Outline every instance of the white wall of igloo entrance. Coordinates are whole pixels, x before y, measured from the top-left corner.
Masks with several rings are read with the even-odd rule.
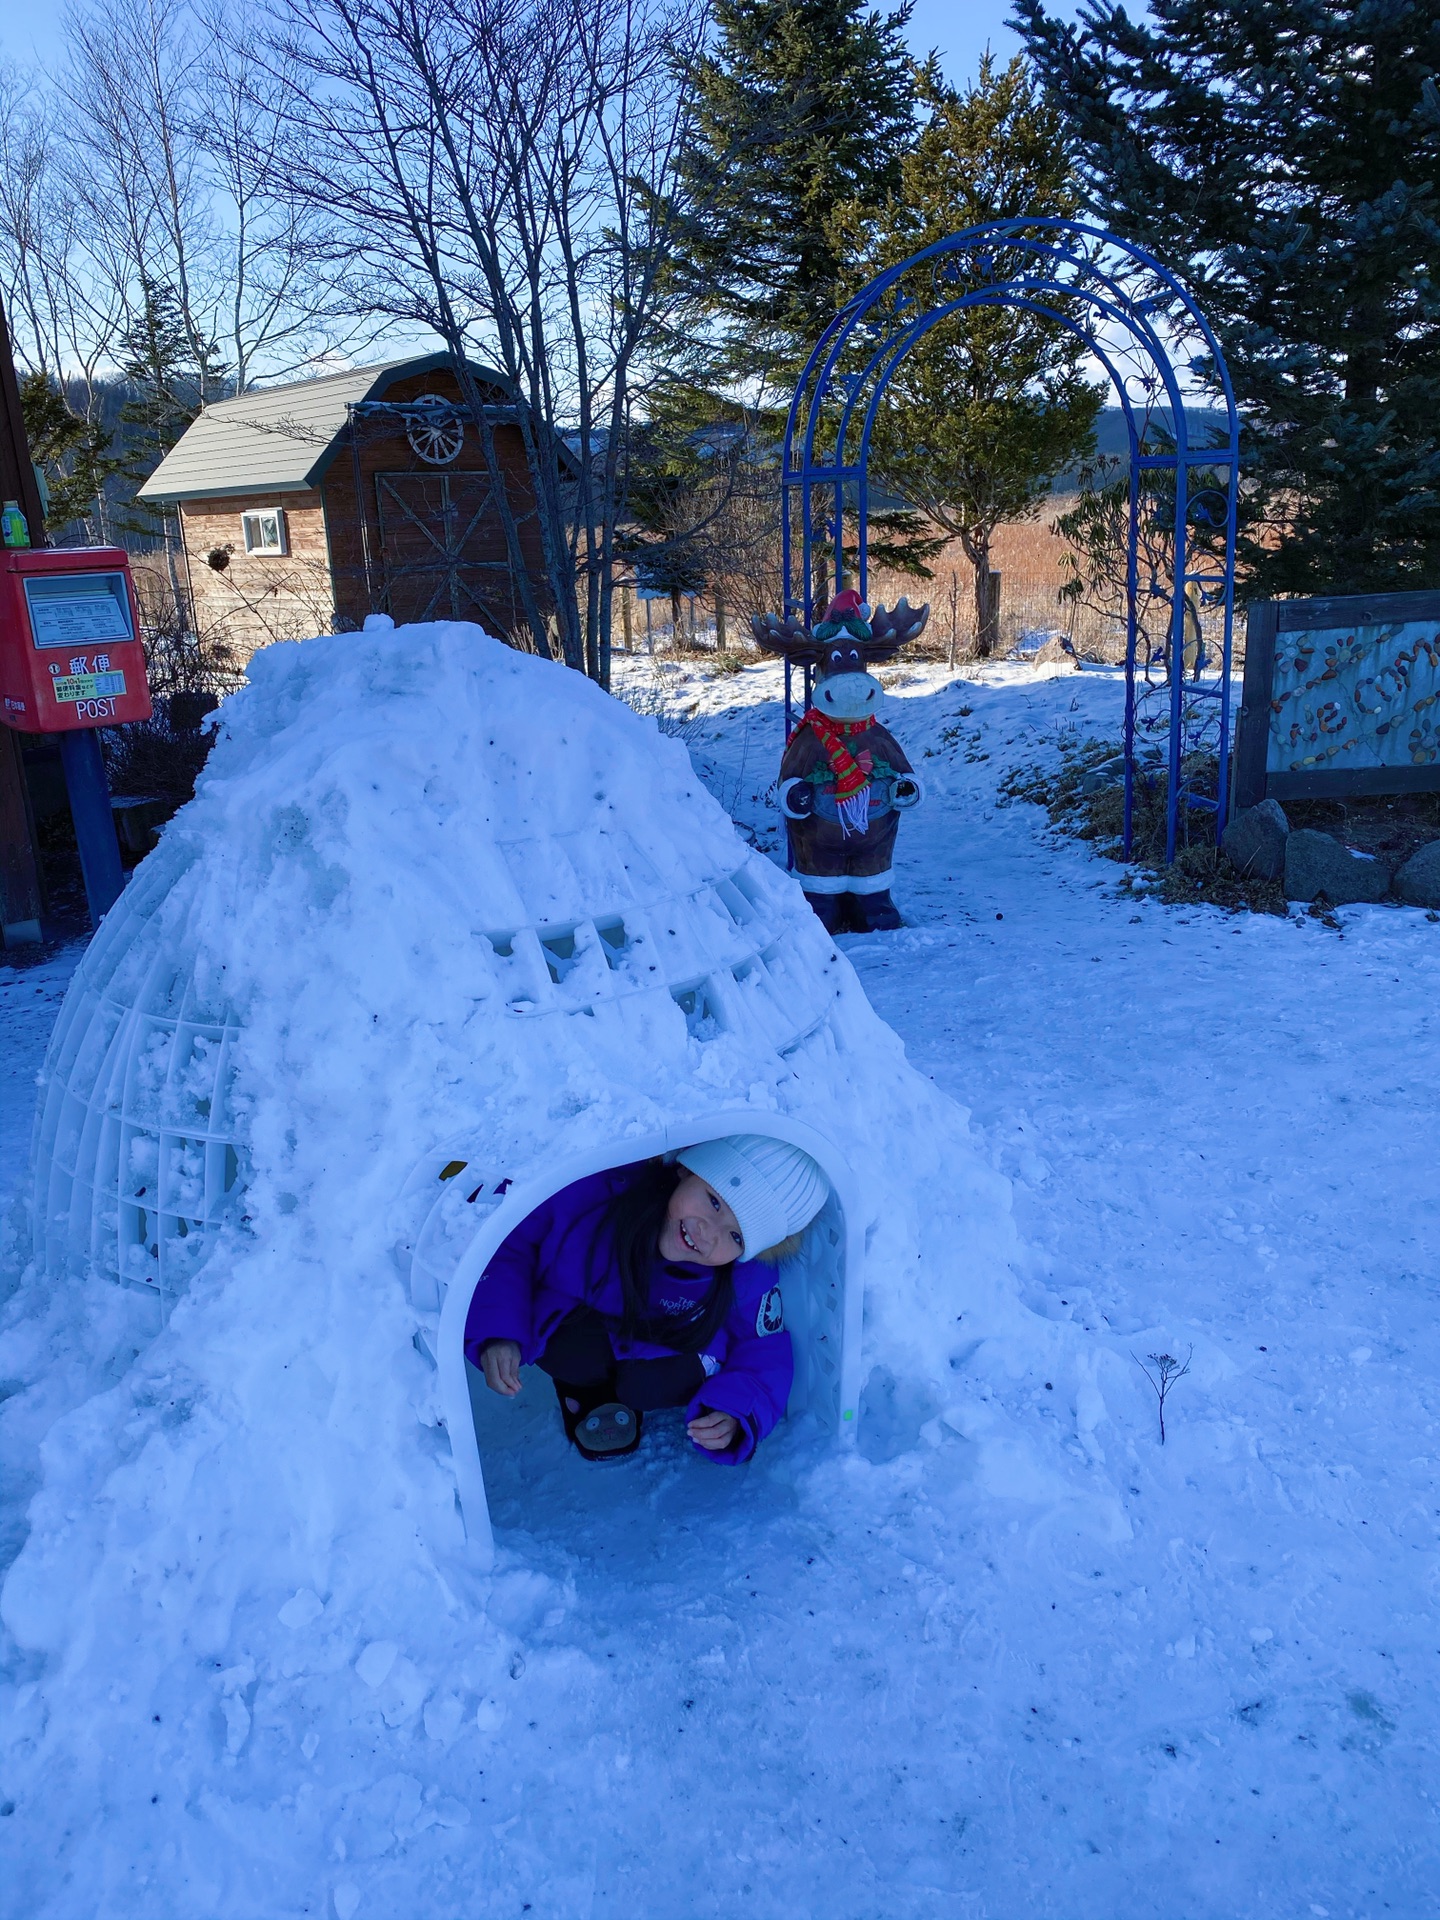
[[[649,1134],[626,1139],[619,1157],[615,1149],[568,1157],[516,1178],[485,1162],[484,1150],[459,1141],[429,1157],[411,1176],[401,1208],[413,1217],[430,1197],[418,1231],[399,1243],[409,1269],[412,1303],[426,1318],[426,1344],[439,1369],[441,1395],[467,1537],[482,1557],[494,1548],[462,1339],[469,1306],[488,1262],[512,1229],[554,1193],[575,1180],[616,1165],[673,1153],[701,1141],[740,1132],[766,1134],[801,1148],[814,1158],[830,1180],[830,1196],[794,1255],[782,1262],[778,1277],[795,1353],[795,1375],[787,1414],[810,1413],[847,1444],[855,1435],[860,1385],[862,1294],[855,1257],[855,1206],[850,1171],[832,1143],[813,1127],[784,1115],[745,1109],[696,1114]]]

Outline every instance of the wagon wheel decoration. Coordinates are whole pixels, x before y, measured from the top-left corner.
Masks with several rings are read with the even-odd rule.
[[[451,402],[438,395],[429,394],[419,396],[406,416],[407,440],[415,454],[429,465],[443,465],[452,462],[458,455],[463,444],[464,427]]]

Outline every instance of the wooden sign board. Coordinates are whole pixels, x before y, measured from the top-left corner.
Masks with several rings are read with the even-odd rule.
[[[1249,610],[1243,695],[1236,758],[1234,806],[1247,807],[1265,798],[1318,798],[1440,790],[1440,591],[1261,602]]]

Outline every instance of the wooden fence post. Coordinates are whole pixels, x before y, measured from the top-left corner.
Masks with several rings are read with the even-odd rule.
[[[41,941],[42,890],[34,848],[34,831],[19,742],[11,728],[0,726],[0,929],[4,945],[32,944]]]

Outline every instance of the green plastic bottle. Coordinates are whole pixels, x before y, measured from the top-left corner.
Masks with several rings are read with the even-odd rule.
[[[6,500],[0,513],[0,535],[6,548],[11,549],[29,548],[31,544],[27,520],[16,500]]]

